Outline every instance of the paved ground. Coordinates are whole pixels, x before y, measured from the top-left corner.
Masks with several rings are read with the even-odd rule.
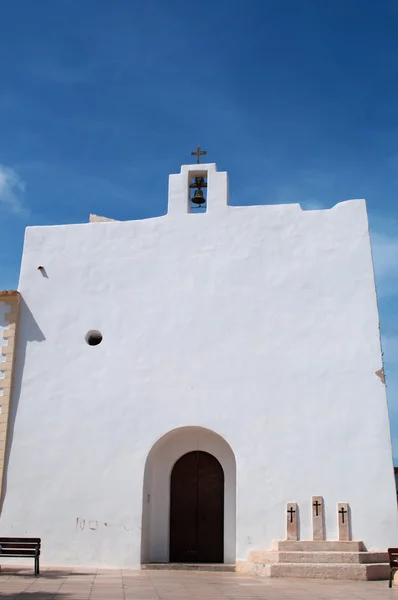
[[[387,581],[375,582],[349,582],[345,581],[255,578],[231,573],[156,571],[103,570],[43,568],[40,578],[34,578],[30,568],[3,567],[0,577],[0,598],[12,599],[49,600],[225,600],[370,600],[398,599],[398,588],[389,589]]]

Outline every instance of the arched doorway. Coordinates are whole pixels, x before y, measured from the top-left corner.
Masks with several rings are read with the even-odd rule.
[[[224,473],[221,465],[215,457],[207,452],[197,450],[186,453],[177,461],[172,469],[170,487],[170,562],[222,563],[224,555]]]
[[[171,430],[159,438],[148,451],[144,474],[143,487],[141,555],[142,564],[170,562],[170,491],[172,472],[179,459],[188,453],[201,451],[210,455],[221,465],[224,481],[223,491],[224,495],[223,516],[223,556],[220,561],[229,564],[234,564],[236,560],[236,460],[232,449],[228,442],[219,434],[214,431],[198,426],[186,426]]]

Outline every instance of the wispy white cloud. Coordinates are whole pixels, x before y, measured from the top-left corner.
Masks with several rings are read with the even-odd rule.
[[[11,168],[0,164],[0,203],[4,208],[17,215],[24,216],[27,214],[27,210],[24,204],[23,198],[25,190],[25,183],[19,175]]]
[[[385,229],[376,218],[376,229],[372,227],[371,232],[372,248],[378,297],[379,298],[380,316],[382,327],[382,345],[387,387],[388,403],[392,434],[394,462],[398,465],[398,437],[396,433],[398,429],[398,376],[396,367],[398,355],[398,338],[394,321],[389,314],[388,304],[397,302],[398,290],[398,234],[394,234],[389,221],[385,221]]]
[[[90,74],[88,70],[81,69],[77,68],[77,69],[63,67],[63,68],[58,67],[51,65],[42,65],[36,70],[37,75],[54,83],[65,85],[73,85],[87,82]]]
[[[387,333],[383,337],[383,352],[388,355],[389,359],[391,359],[391,362],[396,361],[398,356],[398,335],[392,335]]]
[[[389,370],[387,366],[386,371],[386,375],[387,393],[390,424],[392,435],[392,440],[394,461],[398,466],[398,437],[397,433],[398,429],[398,405],[397,401],[398,397],[398,378],[393,367]],[[384,343],[383,348],[384,350]]]
[[[398,275],[398,236],[394,237],[388,234],[377,232],[372,232],[372,244],[374,257],[375,267],[379,275],[388,275],[392,271]]]
[[[371,227],[371,237],[373,258],[379,298],[395,296],[398,295],[398,233],[394,233],[387,228],[383,232],[383,228],[378,223],[374,228],[372,225],[372,220],[370,217]]]
[[[298,203],[303,210],[316,210],[328,208],[332,208],[338,202],[347,198],[341,198],[336,194],[335,183],[336,178],[327,172],[313,169],[299,169],[289,174],[289,181],[282,181],[273,180],[272,168],[272,164],[264,164],[263,169],[266,174],[262,173],[258,180],[255,178],[251,185],[246,187],[240,191],[240,196],[245,204],[259,204],[265,201],[270,204],[290,204]],[[264,179],[266,183],[264,186]]]

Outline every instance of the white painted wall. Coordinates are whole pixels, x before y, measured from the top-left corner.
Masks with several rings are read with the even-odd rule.
[[[175,428],[191,426],[208,428],[228,442],[236,458],[237,480],[236,556],[245,560],[250,549],[271,549],[272,540],[285,538],[285,502],[299,502],[302,539],[310,538],[311,495],[324,496],[327,537],[337,539],[336,502],[351,503],[353,536],[374,550],[397,544],[397,511],[385,387],[375,373],[381,366],[377,308],[365,202],[344,202],[329,210],[303,212],[298,205],[227,207],[227,176],[212,165],[201,165],[209,174],[208,209],[204,215],[187,213],[188,167],[170,178],[168,215],[148,220],[27,228],[19,289],[22,297],[10,454],[4,503],[0,523],[2,535],[30,535],[43,537],[43,560],[50,563],[134,567],[140,563],[144,470],[147,456],[156,441]],[[83,339],[90,329],[102,331],[103,343],[90,348]],[[44,275],[36,267],[44,265]]]

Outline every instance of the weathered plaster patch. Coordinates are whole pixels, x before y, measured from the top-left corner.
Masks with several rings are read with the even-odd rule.
[[[376,371],[375,372],[375,373],[380,379],[383,384],[385,384],[385,376],[384,369],[382,366],[382,368]]]
[[[90,223],[99,222],[116,222],[116,220],[111,218],[106,217],[93,214],[90,214],[89,217],[89,221]]]

